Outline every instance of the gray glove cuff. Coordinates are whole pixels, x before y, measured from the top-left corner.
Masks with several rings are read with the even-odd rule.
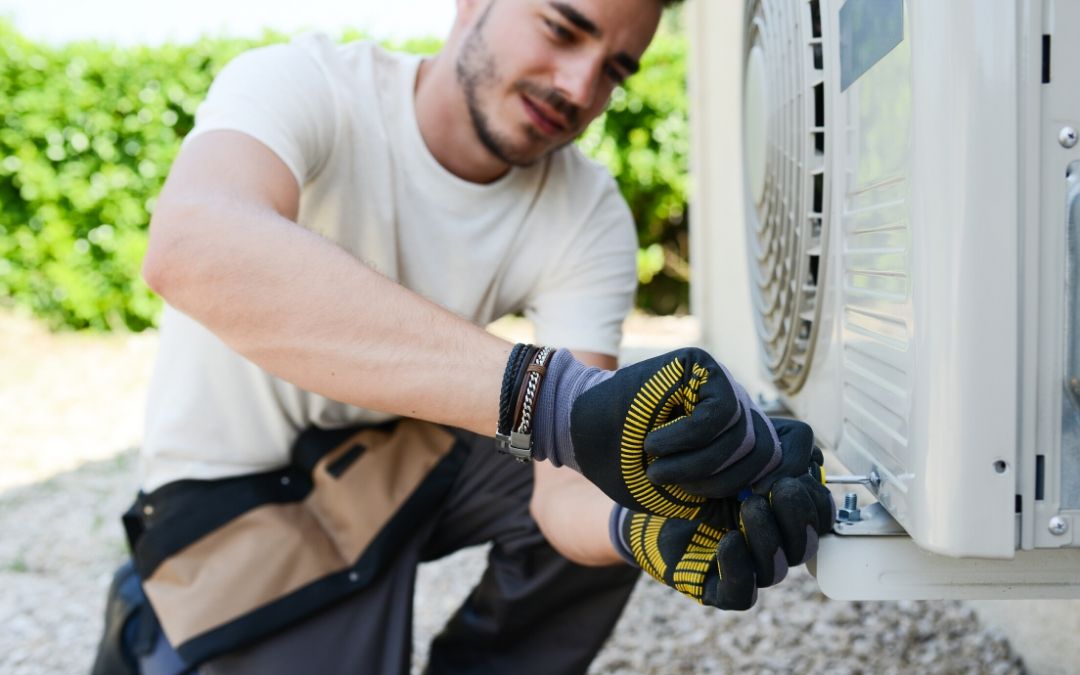
[[[631,566],[640,569],[640,566],[633,556],[628,543],[625,538],[625,520],[631,513],[628,509],[618,504],[614,504],[609,519],[609,536],[612,544],[615,550],[624,561]]]
[[[615,372],[586,366],[575,359],[568,350],[559,349],[551,359],[540,392],[533,433],[532,459],[537,460],[548,460],[555,466],[568,466],[580,472],[574,453],[570,432],[570,420],[573,403],[581,393],[611,378]]]

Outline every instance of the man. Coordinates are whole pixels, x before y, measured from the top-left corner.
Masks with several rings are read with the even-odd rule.
[[[156,205],[144,268],[145,280],[166,300],[159,357],[149,399],[142,493],[125,520],[138,574],[164,632],[142,629],[136,656],[143,671],[258,672],[407,672],[409,661],[412,592],[416,564],[473,544],[492,541],[488,571],[431,648],[430,672],[583,672],[617,620],[640,567],[700,602],[730,609],[751,606],[756,592],[814,553],[815,537],[831,524],[831,502],[817,481],[810,430],[795,423],[770,423],[716,362],[699,350],[685,350],[614,372],[621,322],[630,307],[636,278],[634,229],[611,178],[568,144],[602,111],[613,88],[635,72],[663,11],[663,0],[458,0],[458,14],[443,52],[428,60],[388,53],[366,43],[338,46],[317,35],[246,53],[227,66],[214,82]],[[508,344],[477,327],[517,309],[532,318],[541,348]],[[122,613],[106,630],[125,632]]]

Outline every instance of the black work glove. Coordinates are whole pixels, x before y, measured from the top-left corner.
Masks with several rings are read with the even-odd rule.
[[[740,502],[732,497],[714,501],[716,522],[670,518],[633,512],[617,504],[612,514],[612,542],[623,557],[637,564],[653,577],[704,604],[724,609],[747,609],[756,601],[756,588],[770,586],[784,580],[790,567],[804,563],[816,554],[819,535],[830,530],[835,516],[835,504],[822,482],[821,452],[813,446],[813,437],[809,427],[801,422],[779,419],[776,427],[791,444],[791,455],[785,448],[785,464],[757,484],[754,492]],[[801,472],[796,465],[803,461]]]
[[[823,481],[823,454],[814,445],[813,432],[809,426],[799,421],[779,418],[773,420],[784,447],[781,465],[754,484],[749,494],[744,494],[739,509],[738,526],[745,536],[753,558],[758,586],[769,586],[783,579],[789,567],[804,563],[817,553],[819,535],[830,531],[835,520],[836,505]]]
[[[573,466],[619,504],[635,512],[700,521],[723,531],[738,529],[741,513],[757,534],[749,541],[764,581],[783,577],[778,573],[766,574],[765,567],[778,565],[777,549],[789,564],[800,564],[816,552],[817,535],[831,528],[834,505],[828,492],[810,478],[814,448],[812,430],[800,421],[767,419],[721,365],[700,349],[685,348],[613,372],[585,367],[564,350],[557,351],[548,365],[537,405],[533,457]],[[755,498],[742,505],[732,498],[752,486]]]
[[[781,459],[781,446],[777,431],[725,369],[700,348],[684,348],[612,372],[585,367],[562,349],[553,355],[540,389],[532,457],[574,467],[615,501],[635,511],[677,518],[715,520],[714,505],[717,498],[731,497],[776,469]]]
[[[620,554],[637,564],[652,577],[702,604],[722,609],[739,610],[749,609],[756,601],[757,588],[753,558],[745,540],[738,530],[721,530],[697,521],[632,512],[617,505],[612,517],[617,536],[613,542]]]

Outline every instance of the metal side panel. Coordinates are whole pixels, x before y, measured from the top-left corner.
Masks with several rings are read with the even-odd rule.
[[[1037,442],[1031,453],[1043,470],[1029,477],[1028,485],[1036,486],[1031,521],[1031,541],[1024,542],[1037,548],[1079,545],[1080,539],[1075,532],[1080,523],[1080,397],[1075,381],[1080,373],[1080,303],[1077,299],[1080,294],[1080,195],[1080,71],[1075,65],[1080,57],[1080,41],[1076,40],[1080,19],[1080,3],[1070,0],[1045,0],[1043,21],[1044,49],[1049,53],[1045,68],[1038,142],[1031,151],[1040,153],[1040,262],[1033,272],[1039,273],[1038,299],[1039,322],[1038,347],[1038,407],[1027,425],[1037,429]],[[1066,523],[1065,533],[1059,526]]]

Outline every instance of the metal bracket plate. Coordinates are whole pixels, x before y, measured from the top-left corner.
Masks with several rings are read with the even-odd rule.
[[[808,563],[808,569],[816,578],[822,592],[830,598],[844,600],[954,599],[1035,599],[1080,598],[1080,549],[1018,551],[1012,560],[965,558],[955,558],[931,553],[919,547],[907,536],[847,536],[825,535],[820,541],[818,555]]]
[[[861,509],[861,519],[857,521],[850,521],[838,520],[834,525],[834,530],[837,535],[847,536],[851,535],[868,536],[889,536],[906,535],[905,531],[899,523],[877,501]]]

